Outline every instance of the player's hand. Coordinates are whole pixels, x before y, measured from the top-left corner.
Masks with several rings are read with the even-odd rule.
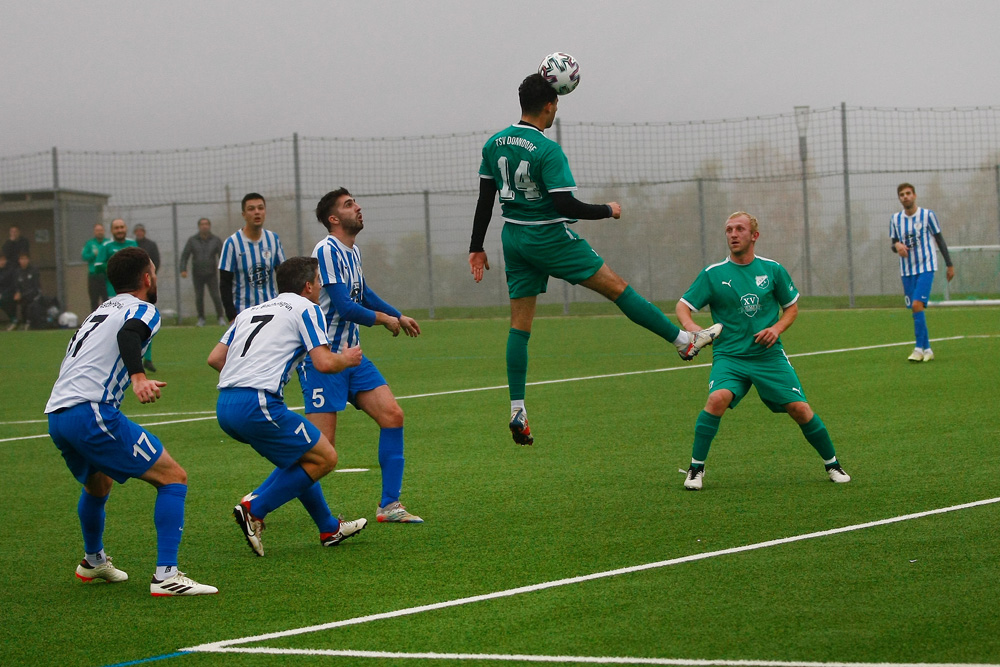
[[[769,348],[778,340],[780,333],[775,327],[769,327],[758,332],[754,337],[755,342]]]
[[[474,278],[475,282],[479,283],[483,279],[484,273],[484,269],[489,270],[490,268],[485,250],[480,252],[472,252],[469,257],[469,261],[471,272]]]
[[[350,367],[356,367],[360,365],[362,358],[362,351],[360,346],[355,346],[346,349],[341,354],[344,358],[345,364],[345,368]]]
[[[186,278],[188,274],[188,272],[186,271],[181,271],[180,275],[182,278]]]
[[[612,214],[613,219],[621,219],[621,205],[617,202],[610,202],[606,204],[611,208]]]
[[[904,258],[908,257],[908,250],[906,246],[901,242],[897,242],[896,249],[897,249],[897,253],[900,257]]]
[[[400,323],[399,319],[393,316],[383,313],[385,320],[381,323],[386,329],[392,333],[393,337],[399,336],[400,328]]]
[[[410,337],[417,337],[421,332],[418,323],[413,318],[403,315],[399,316],[399,323],[402,330]]]
[[[954,267],[952,266],[948,266],[946,272],[946,277],[948,281],[950,281],[954,278],[955,272]]]
[[[133,375],[132,388],[141,404],[152,403],[156,400],[161,397],[160,388],[165,387],[167,383],[162,381],[149,379],[143,374]]]

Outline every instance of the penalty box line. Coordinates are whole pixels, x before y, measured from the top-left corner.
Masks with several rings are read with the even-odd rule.
[[[611,577],[762,549],[817,538],[834,535],[992,504],[1000,502],[1000,497],[988,499],[858,524],[761,542],[753,544],[696,554],[660,561],[535,584],[484,594],[326,623],[247,637],[208,643],[178,650],[182,652],[226,652],[225,649],[238,645],[334,629],[343,627],[408,616],[436,610],[503,598]]]
[[[601,379],[677,371],[708,367],[711,363],[701,363],[663,368],[632,371],[539,381],[528,382],[525,386],[538,386]],[[190,411],[186,412],[146,414],[140,417],[202,414],[208,416],[171,420],[141,424],[145,427],[215,420],[215,411]],[[863,351],[890,347],[909,346],[913,342],[899,342],[792,354],[786,355],[790,358]],[[509,389],[506,384],[494,386],[477,387],[409,395],[397,397],[397,400],[423,398],[488,391]],[[50,437],[44,434],[4,438],[0,438],[0,443],[45,438]],[[997,336],[989,335],[963,336],[965,335],[930,339],[934,342],[950,341],[968,338],[992,338]],[[24,421],[0,422],[0,426],[10,424],[47,423],[47,420],[22,420]],[[288,408],[295,411],[305,410],[303,405]],[[129,419],[138,419],[141,415],[129,415]]]

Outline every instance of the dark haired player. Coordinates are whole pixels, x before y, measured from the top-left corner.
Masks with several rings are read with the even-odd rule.
[[[220,295],[227,319],[231,322],[239,312],[251,306],[260,304],[277,296],[274,274],[275,269],[286,259],[278,234],[264,228],[266,217],[266,203],[263,195],[253,192],[245,195],[241,202],[241,212],[246,224],[225,240],[219,262]]]
[[[585,204],[572,196],[577,187],[561,147],[543,134],[555,121],[559,98],[552,86],[538,73],[525,77],[518,90],[522,114],[519,122],[489,138],[482,151],[480,190],[470,246],[469,264],[475,281],[480,282],[489,266],[483,243],[498,194],[504,222],[502,240],[512,319],[506,349],[508,384],[511,403],[510,429],[515,442],[525,446],[533,443],[524,404],[529,340],[538,295],[545,292],[550,275],[588,288],[613,301],[629,319],[673,344],[682,358],[688,361],[720,334],[720,324],[698,332],[682,331],[611,269],[590,245],[568,226],[580,219],[621,218],[620,203]]]

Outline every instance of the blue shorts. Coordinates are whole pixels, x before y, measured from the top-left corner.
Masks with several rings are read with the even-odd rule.
[[[139,478],[154,465],[164,450],[158,438],[139,425],[131,421],[116,408],[108,404],[86,402],[48,414],[49,433],[71,472],[78,481],[85,484],[91,475],[99,471],[121,484],[132,478]]]
[[[268,392],[247,388],[226,388],[220,390],[217,406],[217,419],[221,428],[232,438],[247,444],[276,466],[283,469],[297,462],[304,454],[315,446],[321,437],[321,432],[305,418],[289,410],[282,399]]]
[[[319,372],[310,364],[300,364],[298,371],[305,404],[305,413],[334,413],[344,410],[348,401],[356,407],[356,395],[361,392],[372,390],[387,384],[384,378],[373,363],[363,355],[360,366],[348,368],[338,373],[332,374]]]
[[[911,308],[914,301],[922,301],[926,307],[928,303],[934,277],[934,271],[926,271],[914,275],[906,276],[902,276],[905,303],[907,308]]]

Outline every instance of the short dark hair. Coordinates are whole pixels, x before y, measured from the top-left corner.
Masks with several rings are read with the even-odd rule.
[[[277,286],[279,293],[291,292],[300,295],[306,284],[315,278],[318,268],[318,259],[314,257],[297,256],[288,259],[279,265],[275,273]]]
[[[522,113],[536,114],[542,111],[546,104],[557,101],[558,95],[555,90],[545,79],[541,74],[535,73],[525,78],[518,89],[519,99]]]
[[[324,226],[329,232],[330,224],[328,220],[338,199],[343,195],[352,196],[350,192],[344,187],[341,187],[328,193],[322,197],[317,205],[315,212],[317,218],[320,224]]]
[[[897,197],[904,189],[908,188],[912,190],[916,194],[915,188],[912,184],[904,182],[897,186]]]
[[[138,290],[141,286],[142,276],[149,271],[152,262],[146,251],[138,247],[128,247],[115,252],[107,262],[106,271],[108,280],[117,294]]]
[[[245,211],[246,203],[251,200],[256,200],[258,199],[265,203],[266,207],[266,201],[264,197],[258,193],[252,192],[247,194],[242,198],[241,205],[241,212]]]

